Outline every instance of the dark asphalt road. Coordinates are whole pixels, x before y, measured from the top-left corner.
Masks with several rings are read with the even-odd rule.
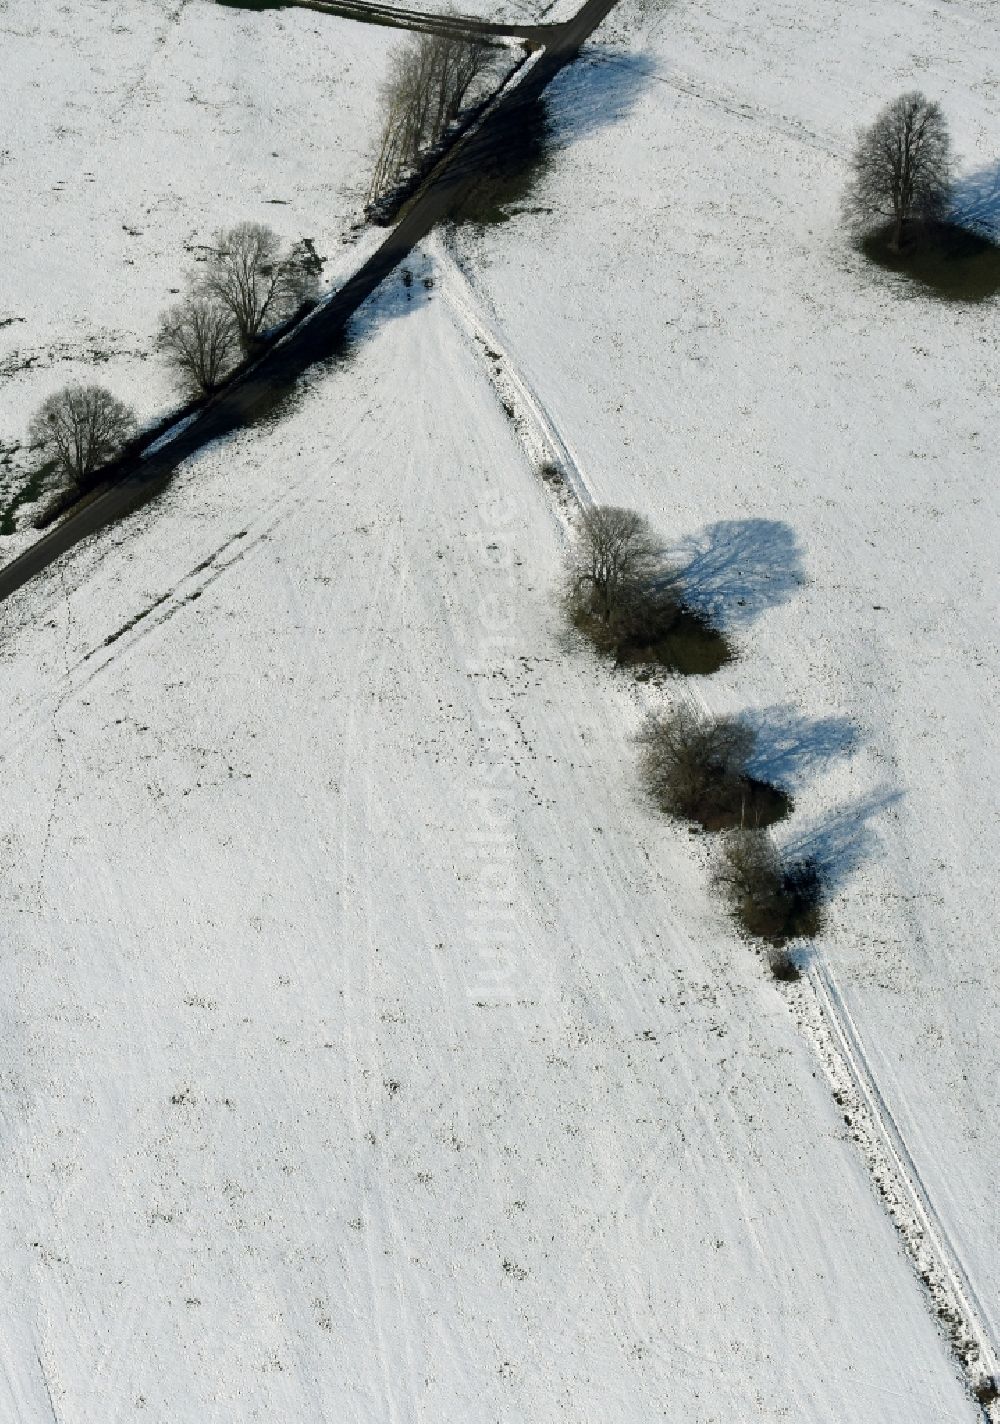
[[[0,571],[0,601],[4,600],[82,540],[110,524],[160,491],[179,464],[210,443],[250,424],[277,401],[311,365],[335,356],[342,347],[346,325],[362,304],[433,227],[450,215],[482,174],[516,140],[540,94],[562,68],[574,59],[581,46],[614,6],[617,0],[588,0],[570,21],[549,28],[547,46],[528,74],[497,102],[477,129],[448,153],[407,207],[383,244],[320,310],[296,328],[286,340],[265,354],[250,372],[218,395],[181,433],[159,452],[135,460],[115,483],[65,519]]]

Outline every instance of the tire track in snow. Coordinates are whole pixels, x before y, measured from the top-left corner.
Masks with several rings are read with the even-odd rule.
[[[143,605],[140,610],[70,663],[64,654],[66,681],[103,652],[114,649],[67,689],[40,694],[22,703],[16,716],[3,729],[3,755],[21,748],[32,734],[38,734],[40,716],[49,705],[58,708],[125,657],[144,639],[198,600],[214,583],[246,558],[256,547],[270,539],[286,520],[301,511],[300,501],[318,484],[326,485],[329,477],[325,470],[290,485],[266,506],[262,515],[230,535],[171,584],[166,591]],[[76,590],[67,588],[63,564],[60,562],[60,596],[69,608],[69,599]],[[91,577],[92,570],[86,570],[84,581]],[[224,556],[236,546],[231,558]]]
[[[604,1225],[597,1235],[581,1235],[571,1277],[565,1284],[571,1294],[578,1279],[581,1289],[603,1312],[609,1339],[615,1340],[624,1360],[634,1359],[637,1342],[643,1341],[644,1332],[636,1322],[633,1307],[627,1296],[610,1291],[607,1284],[615,1279],[616,1254],[606,1235],[616,1229],[612,1208],[621,1204],[610,1183],[604,1206],[596,1205],[592,1212]],[[380,1138],[377,1149],[382,1165],[367,1185],[372,1234],[370,1262],[372,1288],[382,1300],[390,1289],[399,1302],[397,1320],[406,1319],[406,1346],[413,1340],[412,1308],[406,1308],[406,1295],[415,1296],[427,1307],[425,1318],[431,1318],[435,1295],[418,1272],[409,1272],[403,1282],[393,1275],[391,1286],[384,1280],[386,1247],[398,1250],[398,1242],[405,1239],[388,1197],[392,1189],[383,1185],[391,1179],[391,1161]],[[375,991],[369,969],[362,982],[361,969],[347,965],[345,975],[345,1010],[354,1048],[368,1062],[368,1073],[356,1072],[352,1095],[355,1107],[364,1100],[378,1102],[377,1094],[386,1064],[371,1025]],[[370,667],[363,650],[356,664],[368,670],[369,686],[356,692],[355,703],[362,720],[352,731],[350,742],[357,744],[359,761],[371,763],[371,746],[378,746],[378,736],[369,735],[366,692],[379,688],[387,677],[384,639],[379,635],[380,652]],[[370,772],[366,764],[358,767],[358,790],[346,800],[364,805],[368,835],[352,839],[345,826],[343,853],[357,861],[357,843],[379,843],[383,824],[389,829],[391,815],[373,801]],[[364,645],[384,627],[397,621],[394,610],[383,610],[381,589],[392,572],[390,559],[389,573],[378,579],[372,614],[366,624]],[[395,1382],[399,1408],[406,1373],[393,1366],[393,1326],[380,1337],[379,1349],[384,1377]],[[373,886],[378,884],[375,867],[366,859],[353,875],[348,874],[346,858],[344,878],[363,899],[371,900]],[[441,1002],[445,1011],[468,990],[450,963],[435,960],[435,969],[446,973]],[[467,1370],[476,1364],[461,1333],[441,1320],[437,1328],[451,1356],[458,1354],[468,1363]],[[635,1378],[644,1395],[644,1410],[651,1418],[658,1410],[661,1397],[651,1380],[642,1372]],[[651,1149],[638,1164],[633,1164],[632,1173],[654,1175],[660,1165],[660,1152]],[[553,1036],[572,1031],[565,1004],[558,1014],[546,1022]],[[533,1368],[544,1369],[546,1361],[540,1343],[530,1336],[521,1343],[530,1351]],[[607,893],[617,874],[615,867],[609,870],[605,854],[594,865]],[[630,978],[628,990],[634,1003],[641,1007],[643,1019],[651,1022],[653,1011]],[[446,1062],[438,1072],[425,1065],[427,1082],[448,1082]],[[496,1159],[487,1154],[480,1171],[481,1175],[496,1172]],[[639,1230],[648,1215],[648,1205],[634,1213]],[[723,1156],[720,1132],[714,1124],[710,1130]],[[460,1024],[452,1010],[448,1016],[449,1024],[459,1029]],[[356,1131],[360,1136],[364,1117],[356,1117]],[[470,1116],[476,1116],[476,1101],[469,1099]],[[423,502],[423,484],[419,484],[417,503]],[[656,1110],[655,1104],[646,1103],[647,1116]],[[459,1115],[459,1105],[452,1101],[452,1115]],[[690,1083],[693,1076],[690,1066],[684,1065]],[[355,980],[355,988],[348,992],[349,979]],[[412,454],[406,473],[413,471]],[[665,1374],[672,1361],[664,1360]],[[386,1115],[378,1112],[380,1126]],[[553,453],[546,444],[542,453]],[[395,590],[398,599],[402,584]]]
[[[145,86],[154,67],[161,57],[172,31],[178,24],[184,12],[192,0],[176,0],[174,8],[167,13],[162,29],[158,30],[152,41],[152,51],[148,60],[140,75],[127,89],[113,116],[113,122],[121,120],[141,89]]]
[[[507,410],[504,396],[509,393],[519,402],[535,431],[515,422],[518,432],[529,456],[539,465],[551,460],[561,470],[577,504],[585,508],[594,504],[579,458],[564,438],[525,375],[519,368],[499,333],[496,320],[485,313],[485,298],[475,291],[446,240],[435,231],[424,243],[425,250],[433,257],[443,278],[442,287],[447,301],[458,318],[488,355],[495,352],[500,364],[494,366],[492,382]]]
[[[406,1404],[419,1398],[411,1343],[413,1330],[405,1293],[396,1264],[401,1252],[399,1221],[387,1199],[384,1116],[378,1094],[384,1079],[384,1064],[375,1026],[375,990],[372,960],[376,950],[373,933],[377,918],[373,904],[375,884],[370,857],[370,838],[354,837],[352,820],[344,817],[340,830],[340,879],[346,903],[355,902],[363,933],[355,945],[353,934],[346,934],[342,971],[345,1058],[354,1133],[359,1153],[372,1124],[381,1130],[367,1138],[373,1152],[373,1167],[364,1175],[362,1232],[374,1330],[373,1349],[377,1354],[382,1383],[382,1407],[388,1424],[413,1417]],[[389,651],[382,630],[398,623],[398,609],[405,589],[396,564],[406,554],[398,524],[384,539],[357,655],[352,690],[343,734],[344,804],[358,806],[369,828],[377,824],[379,812],[372,795],[371,762],[382,742],[369,735],[370,714],[365,682],[377,688],[390,678]],[[416,458],[412,449],[400,491],[402,504],[420,504],[426,497],[422,483],[418,483]],[[363,863],[359,865],[359,848],[364,848]]]
[[[817,955],[807,975],[785,992],[794,1021],[823,1067],[837,1104],[862,1155],[877,1196],[901,1240],[922,1285],[924,1295],[956,1361],[970,1394],[991,1424],[1000,1424],[1000,1400],[982,1402],[978,1390],[1000,1380],[1000,1359],[982,1305],[959,1254],[932,1201],[908,1147],[878,1085],[877,1078],[828,963]],[[516,427],[528,453],[538,465],[551,458],[565,475],[565,489],[580,509],[595,504],[579,460],[497,332],[497,324],[447,244],[435,235],[427,243],[444,275],[444,292],[456,315],[495,363],[493,384],[508,411],[513,397]],[[674,681],[671,687],[706,713],[710,710],[700,691]],[[555,495],[568,538],[575,512]]]
[[[878,1193],[918,1273],[938,1321],[972,1391],[998,1377],[998,1359],[983,1307],[957,1250],[930,1197],[920,1173],[877,1082],[875,1072],[829,965],[817,956],[806,977],[786,991],[797,1023],[816,1051],[848,1128],[864,1157]],[[1000,1408],[996,1401],[981,1406],[986,1419],[1000,1421]]]
[[[847,161],[850,157],[849,149],[815,133],[800,121],[785,115],[779,116],[731,96],[713,92],[707,85],[694,79],[671,75],[653,74],[651,78],[682,95],[728,114],[737,119],[809,147],[832,158]]]
[[[423,245],[436,259],[444,293],[455,315],[491,365],[490,380],[529,457],[537,467],[551,461],[561,470],[565,485],[547,483],[552,500],[549,506],[567,544],[573,539],[579,511],[593,506],[595,501],[578,455],[559,429],[499,333],[497,318],[468,278],[446,241],[435,234]],[[594,1213],[608,1225],[580,1246],[579,1271],[583,1277],[588,1273],[602,1301],[609,1337],[616,1339],[623,1358],[656,1354],[665,1379],[692,1373],[695,1366],[649,1336],[642,1319],[642,1305],[630,1291],[614,1290],[616,1255],[608,1236],[612,1228],[636,1235],[648,1234],[661,1191],[663,1168],[661,1144],[656,1140],[632,1165],[623,1191],[610,1182]],[[738,1140],[746,1137],[720,1073],[716,1107],[699,1119],[699,1133],[708,1138],[719,1161],[730,1159],[732,1145],[723,1131],[723,1121]],[[739,1215],[748,1236],[764,1254],[737,1176],[731,1175],[713,1192],[718,1220],[731,1210],[730,1189],[734,1190],[739,1203]],[[705,970],[686,938],[665,925],[688,992],[697,994]],[[639,986],[645,980],[622,974],[619,984],[640,1021],[659,1022],[659,1006],[644,998]],[[695,1101],[705,1091],[693,1065],[680,1055],[672,1071],[685,1077],[688,1101]],[[658,705],[649,688],[632,681],[618,686],[645,711]],[[663,1404],[652,1379],[644,1373],[638,1379],[651,1417]],[[670,679],[671,691],[706,712],[708,707],[683,678]],[[728,1362],[706,1351],[697,1357],[716,1372],[718,1390],[722,1390]],[[726,1405],[736,1413],[742,1406],[742,1377],[730,1382]],[[608,893],[614,877],[605,870],[601,888]],[[745,1033],[740,1044],[752,1054],[756,1047]],[[648,1116],[655,1116],[657,1104],[646,1102]],[[739,1010],[733,1008],[732,1023],[740,1022]],[[806,1408],[808,1400],[797,1399],[798,1406]],[[621,918],[629,912],[623,902]]]
[[[62,649],[64,687],[51,709],[49,726],[58,750],[58,774],[46,823],[39,861],[39,867],[35,890],[41,910],[42,886],[58,805],[63,793],[67,764],[65,738],[57,723],[59,715],[71,695],[72,689],[69,685],[69,645],[72,614],[64,567],[60,566],[60,584],[64,603]]]

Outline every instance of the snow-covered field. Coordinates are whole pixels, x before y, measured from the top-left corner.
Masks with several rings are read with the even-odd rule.
[[[894,93],[917,84],[943,103],[961,159],[962,192],[996,190],[1000,104],[995,65],[1000,26],[995,6],[980,4],[785,5],[774,0],[733,17],[729,8],[689,3],[611,16],[603,53],[559,81],[552,106],[558,153],[522,215],[481,240],[463,239],[468,268],[541,400],[572,444],[596,496],[641,508],[662,528],[709,605],[721,602],[745,654],[705,689],[713,708],[748,712],[764,729],[763,769],[790,778],[800,805],[781,838],[819,851],[838,888],[828,932],[817,950],[839,980],[888,1102],[998,1336],[1000,1332],[1000,1236],[991,1138],[998,1107],[995,866],[1000,855],[997,606],[1000,517],[992,459],[1000,437],[997,305],[946,305],[866,266],[842,236],[837,211],[854,130]],[[1000,202],[978,214],[997,221]]]
[[[194,462],[158,506],[80,552],[5,608],[5,807],[4,1198],[12,1417],[57,1419],[604,1420],[934,1420],[969,1417],[943,1348],[824,1086],[774,991],[709,902],[698,854],[638,806],[626,739],[634,698],[582,653],[564,652],[550,597],[562,532],[464,336],[438,295],[409,312],[400,286],[350,367],[315,383],[291,416]]]
[[[17,1424],[288,1420],[634,1424],[646,1420],[929,1424],[977,1417],[806,1033],[709,894],[707,845],[649,813],[638,792],[633,738],[647,694],[564,639],[552,597],[566,530],[535,464],[546,440],[591,493],[650,513],[739,643],[741,659],[699,688],[711,707],[751,714],[762,727],[761,770],[789,781],[798,805],[781,838],[817,850],[837,887],[827,931],[810,952],[843,996],[871,1072],[995,1339],[1000,1265],[990,1129],[998,1111],[993,939],[998,746],[990,712],[996,693],[996,312],[917,298],[864,267],[840,235],[836,209],[854,124],[914,81],[944,100],[969,172],[987,170],[997,121],[990,6],[763,2],[736,12],[680,3],[619,13],[553,97],[557,153],[520,217],[456,246],[465,281],[438,239],[364,314],[350,360],[314,376],[282,416],[190,461],[156,504],[76,552],[0,608],[4,996],[0,996],[0,1418]],[[136,4],[64,6],[106,26],[98,56],[114,92],[100,117],[81,71],[72,114],[89,154],[59,168],[54,138],[20,147],[18,189],[54,232],[47,278],[15,244],[8,306],[80,353],[110,302],[124,331],[147,343],[180,240],[219,224],[248,187],[276,227],[332,248],[350,219],[387,33],[287,11],[248,16],[191,1],[155,47]],[[190,32],[205,95],[246,89],[262,23],[299,45],[300,89],[276,71],[214,157],[179,102],[155,136],[107,125],[117,103],[182,82],[171,48]],[[111,263],[93,257],[128,216],[83,180],[129,155],[164,199]],[[34,5],[0,7],[10,34],[34,27],[35,75],[56,52]],[[69,128],[50,86],[27,93],[17,123]],[[5,385],[0,429],[49,386]],[[314,116],[323,95],[342,124],[339,156]],[[127,255],[145,276],[141,299],[121,284]],[[244,50],[210,44],[221,14]],[[116,377],[164,376],[121,355]]]
[[[71,379],[100,380],[149,419],[176,401],[168,370],[153,348],[157,322],[216,230],[247,219],[268,224],[289,242],[308,237],[328,263],[327,278],[358,259],[350,228],[360,217],[377,114],[377,90],[397,33],[299,9],[256,13],[219,6],[208,0],[75,0],[59,7],[26,0],[0,2],[0,71],[5,95],[5,120],[0,157],[0,229],[4,237],[4,268],[0,281],[0,375],[3,379],[0,444],[23,440],[26,422],[41,399]]]

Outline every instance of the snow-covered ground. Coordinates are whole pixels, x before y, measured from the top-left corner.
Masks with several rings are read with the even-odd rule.
[[[1000,433],[997,306],[946,305],[864,265],[841,232],[837,209],[855,128],[899,90],[918,86],[943,103],[961,159],[963,193],[998,191],[997,10],[988,4],[788,5],[771,0],[734,16],[730,8],[693,3],[613,13],[596,58],[563,76],[552,99],[557,154],[520,216],[482,238],[463,237],[465,264],[534,389],[573,448],[596,495],[646,511],[691,570],[695,589],[730,620],[745,656],[706,687],[711,706],[750,714],[763,730],[761,769],[789,779],[800,804],[781,839],[818,851],[837,888],[829,928],[817,950],[837,978],[890,1108],[998,1337],[1000,1250],[991,1132],[998,1113],[995,865],[1000,857],[997,608],[1000,513],[992,464]],[[995,222],[1000,205],[980,202],[977,217]]]
[[[167,410],[176,399],[168,369],[153,349],[158,316],[173,301],[202,249],[219,229],[247,219],[267,223],[289,242],[308,237],[328,263],[327,280],[358,259],[350,229],[360,216],[378,112],[376,93],[398,33],[300,9],[254,13],[199,0],[77,0],[61,6],[6,0],[0,4],[0,72],[5,98],[5,120],[0,157],[0,227],[5,239],[0,287],[0,374],[3,378],[0,444],[23,440],[27,421],[40,400],[70,379],[100,380],[148,418]]]
[[[156,504],[90,542],[0,608],[4,996],[0,996],[0,1419],[26,1424],[270,1421],[805,1421],[910,1424],[977,1417],[808,1036],[710,896],[708,847],[645,808],[634,769],[642,690],[564,639],[552,597],[566,531],[535,465],[546,441],[595,495],[651,515],[740,646],[740,660],[699,687],[711,707],[748,713],[762,726],[761,770],[790,783],[798,805],[781,838],[819,853],[837,887],[828,929],[812,951],[854,1020],[862,1054],[995,1337],[1000,1266],[990,1133],[998,1105],[993,971],[997,504],[989,466],[999,433],[995,307],[941,306],[865,268],[840,235],[836,210],[854,125],[913,82],[944,99],[968,173],[988,171],[997,118],[991,6],[767,1],[735,12],[680,3],[621,11],[553,98],[557,152],[520,217],[457,245],[467,284],[438,240],[364,314],[350,360],[314,375],[284,412],[187,464]],[[332,253],[353,213],[389,34],[290,10],[251,15],[204,4],[72,3],[59,18],[12,0],[0,12],[24,98],[3,173],[15,173],[9,289],[0,340],[41,360],[4,384],[3,435],[53,382],[46,341],[66,341],[65,375],[100,332],[116,334],[115,384],[154,411],[169,395],[161,369],[140,357],[189,243],[241,210]],[[82,54],[90,18],[104,38],[61,87],[40,82],[71,32]],[[301,78],[259,59],[262,26],[287,40]],[[123,178],[144,226],[82,175]],[[192,90],[234,120],[210,147]],[[41,212],[45,263],[26,252]],[[134,126],[155,95],[156,131]],[[328,101],[341,152],[316,113]]]
[[[443,301],[420,285],[390,291],[350,366],[317,380],[280,425],[248,434],[192,463],[158,505],[85,547],[3,609],[5,925],[3,1209],[9,1418],[90,1420],[686,1420],[936,1421],[971,1416],[919,1293],[807,1049],[759,967],[710,902],[699,852],[639,806],[628,746],[635,697],[581,651],[565,651],[550,599],[563,533],[468,340]]]

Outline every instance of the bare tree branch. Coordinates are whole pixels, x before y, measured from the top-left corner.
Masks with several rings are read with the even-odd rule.
[[[650,586],[662,569],[662,553],[660,544],[646,520],[633,510],[611,506],[596,506],[585,511],[582,517],[579,541],[571,557],[569,575],[572,596],[581,604],[585,604],[589,614],[608,625],[623,613],[637,592]]]
[[[81,488],[86,487],[97,470],[116,456],[136,429],[135,417],[130,409],[102,386],[69,386],[49,397],[37,411],[29,426],[29,439],[55,461],[61,473]]]
[[[180,375],[184,386],[196,394],[206,394],[215,389],[228,370],[239,347],[239,335],[235,320],[229,308],[216,298],[195,292],[166,312],[161,320],[157,343]]]
[[[485,40],[440,34],[422,34],[394,53],[382,95],[385,114],[367,201],[375,202],[398,185],[407,173],[417,168],[424,153],[439,143],[449,125],[457,119],[477,84],[490,72],[496,50]]]
[[[244,354],[253,349],[269,318],[277,317],[282,293],[283,274],[279,239],[272,230],[258,223],[245,222],[217,234],[207,270],[200,284],[202,293],[221,303],[232,314]]]

